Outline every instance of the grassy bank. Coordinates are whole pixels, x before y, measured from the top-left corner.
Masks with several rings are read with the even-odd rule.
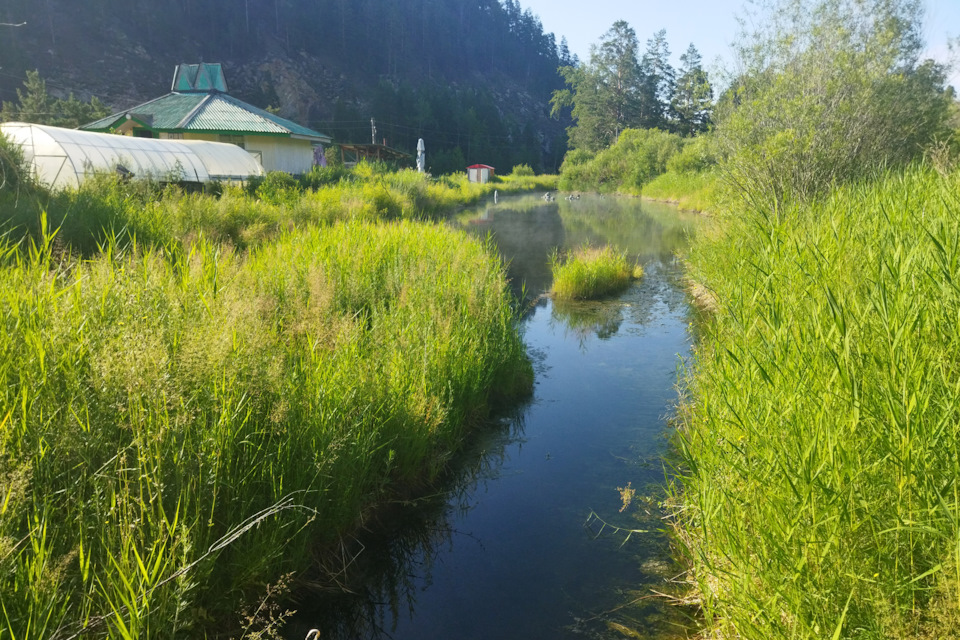
[[[674,203],[684,210],[703,212],[715,212],[719,210],[723,199],[721,182],[716,172],[712,171],[692,171],[682,172],[669,170],[655,178],[644,186],[641,195],[654,200]]]
[[[60,228],[59,241],[87,254],[95,253],[100,243],[113,236],[124,242],[135,236],[140,243],[161,246],[199,237],[245,250],[271,240],[288,230],[349,220],[440,220],[458,207],[473,204],[497,191],[504,194],[556,189],[557,176],[507,176],[485,184],[470,183],[464,173],[433,179],[411,170],[389,171],[385,166],[362,164],[351,170],[340,168],[317,170],[297,180],[280,173],[269,174],[262,182],[244,188],[225,185],[216,189],[214,194],[191,193],[176,185],[164,187],[147,182],[119,183],[111,176],[102,176],[86,181],[79,189],[52,193],[27,184],[0,190],[0,206],[3,212],[0,230],[28,230],[36,237],[39,233],[39,210],[46,210],[50,228]]]
[[[306,566],[313,554],[356,526],[369,506],[435,478],[465,435],[500,401],[528,393],[533,378],[515,322],[502,265],[487,245],[444,227],[396,218],[423,217],[505,185],[479,187],[454,180],[437,183],[405,171],[353,181],[306,193],[291,185],[255,197],[231,191],[218,198],[104,182],[74,193],[19,192],[17,203],[8,192],[4,212],[34,226],[32,238],[0,245],[0,625],[0,638],[68,638],[80,633],[116,638],[251,634],[270,624],[268,615],[236,616],[237,607],[261,597],[270,584]],[[65,223],[60,236],[27,218],[27,194],[37,214],[39,202]]]
[[[691,257],[692,275],[715,293],[720,312],[706,323],[690,374],[687,415],[678,443],[682,457],[681,538],[693,568],[711,638],[957,638],[960,627],[960,380],[957,364],[960,311],[960,173],[944,177],[928,169],[913,169],[866,184],[839,189],[823,201],[776,216],[744,211],[712,237],[699,237]]]
[[[560,189],[622,194],[678,203],[681,208],[699,211],[713,211],[719,208],[722,190],[716,166],[718,160],[713,139],[707,133],[693,138],[683,138],[678,135],[654,129],[646,130],[627,129],[622,132],[617,142],[606,149],[593,153],[578,149],[567,153],[558,182]]]

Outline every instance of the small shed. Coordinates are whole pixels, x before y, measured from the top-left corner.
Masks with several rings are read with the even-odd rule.
[[[476,164],[467,167],[469,182],[482,183],[487,183],[495,173],[494,167],[482,164]]]
[[[20,146],[35,178],[40,182],[54,189],[77,188],[84,179],[94,173],[119,171],[135,178],[148,178],[160,181],[178,181],[200,183],[215,181],[242,181],[265,174],[263,168],[254,157],[236,145],[216,142],[188,140],[162,140],[91,132],[27,123],[0,123],[0,133]]]

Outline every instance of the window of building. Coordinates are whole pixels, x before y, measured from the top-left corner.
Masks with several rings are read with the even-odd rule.
[[[245,148],[244,135],[219,135],[219,140],[224,143],[235,144],[241,148]]]

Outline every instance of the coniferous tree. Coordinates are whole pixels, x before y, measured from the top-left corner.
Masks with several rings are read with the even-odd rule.
[[[37,70],[27,72],[23,90],[17,89],[18,103],[4,102],[0,118],[3,122],[18,121],[74,128],[86,123],[109,115],[109,109],[94,96],[88,103],[78,99],[71,93],[66,100],[54,98],[48,94],[45,80],[41,78]]]
[[[644,79],[642,91],[642,108],[641,127],[669,129],[668,113],[675,89],[675,71],[669,62],[670,51],[666,38],[666,31],[662,29],[647,41],[647,48],[641,63],[641,71]]]
[[[707,73],[702,67],[702,58],[692,42],[685,53],[680,56],[681,63],[680,74],[676,81],[673,98],[670,104],[674,129],[682,135],[689,136],[706,131],[710,124],[713,104],[713,90]]]
[[[572,107],[571,115],[576,121],[575,126],[568,129],[570,145],[574,148],[597,151],[614,143],[625,128],[635,125],[642,115],[642,104],[640,98],[643,77],[638,59],[638,43],[635,32],[626,21],[617,21],[605,35],[600,44],[592,46],[590,63],[586,65],[561,67],[560,72],[569,88],[554,92],[551,102],[553,106],[552,113],[556,116],[564,107]]]
[[[562,36],[560,42],[558,53],[559,62],[561,66],[575,66],[569,47],[566,36]]]
[[[38,70],[26,71],[26,79],[23,84],[23,90],[16,89],[18,100],[16,104],[7,102],[3,103],[3,121],[20,121],[46,124],[53,115],[53,99],[49,95],[46,88],[46,81],[41,78]]]

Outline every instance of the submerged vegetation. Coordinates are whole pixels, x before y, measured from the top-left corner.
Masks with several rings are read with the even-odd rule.
[[[629,264],[625,252],[617,252],[611,247],[607,246],[602,248],[582,247],[564,259],[555,252],[551,258],[551,267],[553,275],[552,293],[557,300],[577,300],[594,299],[613,294],[626,288],[632,280],[642,277],[643,271],[639,265],[633,266]]]
[[[108,180],[93,180],[76,192],[49,193],[26,182],[0,191],[8,224],[38,222],[10,227],[0,249],[0,434],[0,636],[66,638],[82,633],[114,638],[201,635],[214,620],[236,635],[256,632],[262,620],[231,622],[238,603],[262,596],[266,588],[356,527],[372,504],[434,480],[466,434],[500,402],[528,393],[533,377],[516,326],[502,264],[486,244],[443,226],[416,221],[495,189],[524,188],[531,177],[481,187],[456,178],[432,182],[412,172],[388,173],[362,167],[348,179],[315,191],[269,178],[256,188],[257,198],[228,187],[220,197]]]

